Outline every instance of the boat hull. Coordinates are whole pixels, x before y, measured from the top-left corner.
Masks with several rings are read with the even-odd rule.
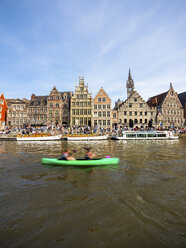
[[[16,140],[19,141],[54,141],[59,140],[61,139],[61,135],[56,135],[58,136],[50,136],[36,137],[17,137]]]
[[[67,137],[67,140],[70,141],[83,141],[98,140],[106,140],[108,138],[105,134],[104,136],[85,136],[79,137],[78,136],[76,137],[71,136],[73,137]]]
[[[73,166],[93,166],[110,165],[117,164],[119,163],[119,159],[117,158],[105,158],[99,159],[85,160],[87,159],[82,160],[78,159],[79,160],[62,160],[51,158],[42,158],[41,161],[42,164],[51,165],[55,165],[64,166],[68,165]]]

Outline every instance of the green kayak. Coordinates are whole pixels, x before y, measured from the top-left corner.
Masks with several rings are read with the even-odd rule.
[[[118,158],[101,158],[88,160],[84,159],[68,160],[61,160],[53,158],[42,158],[41,161],[42,164],[55,165],[62,165],[79,166],[92,166],[107,165],[111,165],[120,163]]]

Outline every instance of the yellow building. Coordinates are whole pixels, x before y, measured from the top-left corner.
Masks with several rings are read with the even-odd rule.
[[[79,77],[79,84],[75,89],[75,93],[71,98],[71,102],[70,121],[70,125],[73,126],[90,126],[90,128],[93,124],[92,121],[93,117],[92,112],[93,101],[92,98],[92,94],[88,92],[88,85],[85,85],[84,81],[84,77]]]

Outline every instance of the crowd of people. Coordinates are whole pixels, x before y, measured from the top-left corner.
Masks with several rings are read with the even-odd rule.
[[[69,135],[82,134],[97,134],[106,135],[104,134],[111,135],[116,134],[116,133],[129,130],[140,131],[156,130],[158,129],[152,128],[154,127],[150,128],[148,126],[144,127],[145,126],[129,128],[131,127],[124,127],[114,126],[112,129],[103,127],[97,127],[99,126],[93,127],[82,127],[72,126],[68,127],[60,126],[15,126],[8,127],[10,126],[5,126],[5,128],[1,130],[0,129],[0,134],[17,134],[28,135],[38,133],[48,133],[52,135],[56,135],[60,134],[62,135],[66,135],[71,134]],[[178,133],[180,130],[175,129],[171,128],[170,130]],[[162,127],[159,127],[158,130],[162,130],[164,131],[166,129]],[[184,129],[182,129],[182,133]]]

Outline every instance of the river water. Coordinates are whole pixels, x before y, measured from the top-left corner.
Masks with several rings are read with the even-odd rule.
[[[113,141],[69,142],[65,141],[45,142],[24,142],[0,141],[0,247],[14,247],[18,248],[57,247],[97,248],[148,247],[154,248],[169,247],[186,247],[186,138],[175,141]],[[96,168],[82,168],[51,166],[44,166],[40,164],[41,157],[59,157],[64,148],[78,149],[77,156],[83,156],[84,146],[89,146],[99,156],[108,155],[120,158],[119,166],[107,166]]]

